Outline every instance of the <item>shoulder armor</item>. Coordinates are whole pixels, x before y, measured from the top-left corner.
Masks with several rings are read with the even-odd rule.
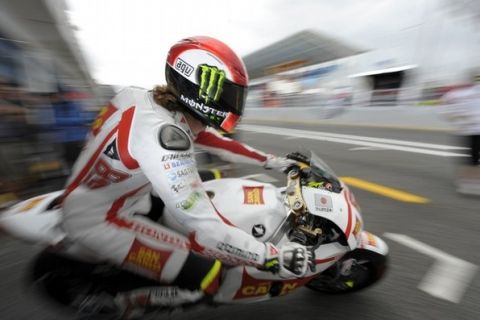
[[[187,134],[183,130],[176,126],[169,124],[162,127],[159,132],[159,141],[161,145],[164,149],[171,150],[186,150],[190,149],[191,143],[189,138]]]

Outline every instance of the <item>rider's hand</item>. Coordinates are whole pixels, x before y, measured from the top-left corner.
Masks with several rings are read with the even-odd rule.
[[[310,159],[306,156],[303,154],[299,152],[293,152],[286,155],[287,160],[288,159],[296,161],[297,163],[301,163],[305,165],[309,165],[310,163]]]
[[[274,273],[278,273],[281,278],[300,278],[306,275],[309,266],[313,271],[315,264],[315,259],[313,250],[297,243],[289,242],[278,248],[270,243],[266,243],[266,256],[263,268]]]
[[[275,169],[281,172],[286,172],[288,168],[289,168],[297,163],[295,160],[288,159],[284,157],[279,157],[272,155],[268,155],[268,157],[266,161],[265,160],[264,168],[267,169]]]

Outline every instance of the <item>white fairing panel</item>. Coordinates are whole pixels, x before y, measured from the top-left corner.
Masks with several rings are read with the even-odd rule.
[[[46,210],[52,201],[62,194],[64,191],[57,191],[51,193],[32,198],[19,203],[11,208],[7,210],[0,215],[0,225],[2,229],[21,240],[37,243],[52,244],[58,243],[65,237],[65,233],[58,227],[61,220],[61,209]]]
[[[287,213],[283,204],[281,195],[275,186],[251,180],[239,179],[221,179],[206,182],[203,184],[205,189],[212,194],[211,200],[219,213],[237,227],[252,235],[262,242],[267,240],[286,218]],[[167,210],[164,214],[164,223],[169,226],[180,231],[185,231],[170,215]]]
[[[357,236],[362,224],[359,211],[357,209],[351,202],[348,188],[344,188],[341,193],[332,192],[325,189],[306,187],[302,187],[302,193],[310,213],[327,219],[335,223],[344,233],[351,250],[354,250],[358,244]]]
[[[372,251],[385,256],[387,255],[389,251],[388,246],[382,239],[375,235],[371,233],[366,231],[362,231],[360,235],[360,248]]]

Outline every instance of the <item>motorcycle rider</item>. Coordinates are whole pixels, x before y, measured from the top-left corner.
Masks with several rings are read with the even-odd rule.
[[[198,36],[181,40],[170,49],[166,64],[166,86],[159,86],[150,91],[132,87],[123,90],[103,109],[94,123],[85,146],[74,166],[63,196],[64,227],[71,239],[80,246],[85,253],[172,286],[159,287],[140,299],[134,295],[126,298],[130,304],[176,305],[195,301],[207,295],[213,295],[218,288],[222,264],[233,265],[250,265],[279,274],[284,277],[302,277],[313,262],[313,254],[310,249],[295,243],[289,243],[279,248],[270,243],[262,243],[249,234],[237,228],[214,207],[202,186],[193,154],[194,143],[229,161],[255,164],[283,171],[292,164],[292,160],[265,154],[248,146],[222,136],[208,126],[228,132],[234,129],[243,112],[247,92],[248,78],[243,62],[227,45],[211,37]],[[189,233],[182,234],[152,221],[145,216],[152,208],[151,192]]]

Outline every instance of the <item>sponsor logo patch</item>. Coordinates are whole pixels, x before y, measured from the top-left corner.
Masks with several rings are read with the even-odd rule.
[[[368,232],[365,232],[367,237],[368,245],[375,247],[377,246],[377,243],[374,235]]]
[[[258,261],[259,257],[259,255],[255,253],[232,246],[232,245],[221,242],[220,241],[217,245],[217,249],[242,258],[245,259],[253,261]]]
[[[217,102],[219,100],[223,90],[223,84],[226,78],[226,75],[224,71],[217,68],[217,67],[204,64],[199,65],[199,81],[200,85],[199,92],[199,97],[204,100],[207,105],[210,101]]]
[[[263,205],[264,203],[263,190],[263,186],[243,186],[244,196],[244,204],[253,205]]]
[[[168,178],[170,182],[175,182],[177,180],[177,176],[175,172],[170,172],[168,173],[167,174],[167,178]]]
[[[43,200],[47,197],[46,196],[42,196],[30,200],[25,203],[18,211],[19,212],[24,212],[34,208],[35,207]]]
[[[186,186],[183,182],[179,182],[181,183],[171,185],[171,189],[176,193],[180,193],[182,191],[186,188],[187,188],[187,184]]]
[[[328,212],[332,212],[333,210],[333,205],[331,197],[327,195],[321,194],[316,194],[314,195],[315,207],[317,211]]]
[[[189,167],[185,167],[187,168],[176,171],[177,178],[178,177],[184,177],[192,174],[195,173],[196,170],[195,167],[191,166]]]
[[[124,265],[143,270],[156,275],[160,275],[162,269],[172,252],[155,249],[151,247],[146,245],[137,239],[135,239],[124,261]]]
[[[262,224],[257,224],[252,227],[252,234],[253,236],[258,238],[264,236],[266,231],[266,229],[264,225]]]
[[[181,94],[180,98],[183,102],[191,107],[196,109],[205,114],[213,116],[224,118],[226,117],[228,113],[223,111],[218,110],[214,108],[207,106],[202,102],[203,103],[200,103],[191,98],[187,97],[182,94]]]
[[[175,65],[175,69],[177,70],[181,73],[188,77],[189,76],[191,75],[194,69],[193,66],[192,66],[183,60],[179,58],[177,58]]]
[[[277,295],[282,296],[288,294],[312,280],[313,278],[319,276],[315,275],[303,278],[290,280],[275,280],[257,279],[249,275],[245,268],[244,268],[242,279],[241,287],[237,291],[233,299],[240,299],[264,296],[268,294]]]
[[[188,210],[194,207],[195,205],[201,197],[203,195],[199,192],[195,191],[196,192],[192,192],[188,197],[188,198],[176,204],[176,207],[184,210]]]
[[[163,155],[161,161],[164,162],[173,160],[190,159],[192,158],[192,153],[188,152],[181,152],[177,153],[174,153]]]
[[[151,238],[162,242],[166,242],[172,245],[177,248],[180,248],[184,250],[189,250],[190,246],[188,242],[182,237],[162,230],[157,228],[152,227],[152,226],[140,223],[138,221],[134,221],[131,226],[131,229],[136,232],[140,233]]]
[[[181,160],[170,161],[165,163],[164,164],[164,168],[165,170],[169,170],[173,168],[180,168],[182,167],[195,165],[195,160],[193,159],[183,159]]]
[[[357,215],[356,217],[356,221],[354,229],[352,233],[353,233],[356,238],[361,230],[362,226],[361,221],[358,217]]]
[[[119,158],[116,145],[116,139],[109,144],[103,154],[110,158],[115,160],[119,160]]]

